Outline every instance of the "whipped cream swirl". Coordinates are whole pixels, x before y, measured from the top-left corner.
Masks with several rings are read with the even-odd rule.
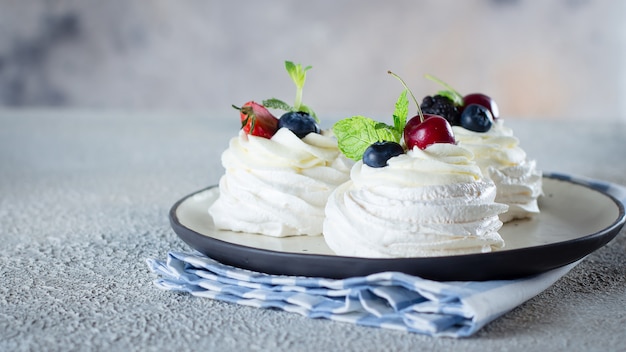
[[[324,226],[324,238],[329,247],[339,255],[365,257],[415,257],[487,252],[503,247],[504,243],[498,232],[502,225],[497,215],[507,210],[507,205],[495,203],[496,189],[494,183],[483,178],[480,168],[472,160],[472,153],[466,149],[452,144],[434,144],[423,150],[416,148],[402,155],[389,159],[388,166],[381,168],[372,168],[359,161],[351,169],[351,180],[337,188],[328,201]]]
[[[321,235],[325,204],[330,194],[337,186],[348,180],[352,162],[341,155],[338,149],[336,140],[328,130],[321,134],[311,133],[301,139],[283,127],[270,139],[241,133],[230,140],[229,148],[222,153],[222,162],[225,172],[219,183],[220,195],[217,201],[210,207],[209,211],[217,228],[279,237],[301,235]]]
[[[482,133],[474,132],[458,126],[452,127],[458,144],[474,152],[476,162],[480,167],[484,175],[495,183],[497,190],[496,201],[509,205],[509,210],[499,216],[503,222],[530,217],[540,212],[536,199],[542,194],[542,172],[538,170],[534,160],[529,160],[525,152],[519,145],[519,141],[513,134],[512,129],[504,126],[502,119],[498,119],[489,131]]]

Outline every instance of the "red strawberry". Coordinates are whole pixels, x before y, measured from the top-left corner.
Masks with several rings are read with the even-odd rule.
[[[278,119],[271,114],[263,105],[251,101],[246,103],[240,108],[233,105],[234,108],[240,111],[240,115],[243,131],[248,134],[267,138],[269,139],[274,135],[278,128]]]

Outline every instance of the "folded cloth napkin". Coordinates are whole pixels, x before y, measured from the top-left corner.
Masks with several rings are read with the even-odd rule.
[[[155,282],[157,287],[167,290],[188,292],[195,296],[204,297],[260,308],[276,308],[314,318],[322,318],[368,326],[396,329],[436,336],[465,337],[471,335],[488,323],[544,290],[569,271],[576,263],[541,274],[522,279],[479,282],[438,282],[396,272],[387,272],[338,280],[319,278],[270,275],[224,265],[201,254],[170,252],[166,262],[148,259],[148,265],[152,271],[161,276]]]
[[[578,262],[541,274],[514,280],[501,280],[478,282],[438,282],[396,272],[386,272],[338,280],[319,278],[270,275],[224,265],[199,253],[170,252],[165,262],[153,259],[146,260],[150,269],[160,277],[154,282],[158,287],[167,290],[187,292],[200,297],[207,297],[228,302],[262,308],[276,308],[314,318],[322,318],[368,326],[395,329],[435,336],[464,337],[470,336],[490,322],[546,289],[575,266]],[[626,202],[626,188],[618,185],[553,173],[552,177],[578,181],[613,195],[622,202]]]

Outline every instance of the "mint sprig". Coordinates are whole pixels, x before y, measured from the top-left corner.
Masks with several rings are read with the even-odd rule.
[[[400,95],[395,105],[395,109],[393,115],[394,126],[395,130],[401,134],[404,129],[408,115],[409,107],[409,101],[407,96],[408,90],[405,89]]]
[[[363,154],[368,147],[375,142],[390,141],[400,143],[408,115],[408,110],[409,101],[407,96],[408,90],[404,90],[400,95],[396,102],[393,117],[394,126],[391,126],[364,116],[355,116],[341,120],[333,125],[333,131],[337,139],[340,151],[347,157],[356,161],[361,159]]]
[[[306,72],[313,67],[309,66],[304,67],[300,64],[295,64],[290,61],[285,61],[285,68],[295,84],[297,89],[296,94],[296,98],[294,104],[294,108],[298,112],[302,104],[302,95],[303,87],[305,83],[306,79]]]
[[[295,64],[290,61],[285,61],[285,67],[289,75],[296,86],[296,98],[293,106],[279,99],[273,98],[261,101],[264,107],[281,110],[288,112],[304,112],[310,114],[319,124],[319,120],[312,109],[302,103],[303,89],[306,79],[306,72],[313,67],[309,66],[304,67],[300,64]]]
[[[365,149],[375,142],[384,141],[394,141],[399,142],[399,135],[395,128],[367,117],[361,116],[354,116],[339,121],[333,125],[333,131],[338,141],[338,147],[345,156],[356,161],[361,159]]]
[[[271,99],[263,100],[261,104],[267,108],[269,108],[287,111],[294,111],[294,108],[290,106],[290,105],[283,101],[275,98],[269,98]]]

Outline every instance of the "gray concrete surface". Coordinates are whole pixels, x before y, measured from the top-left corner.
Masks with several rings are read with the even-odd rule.
[[[355,326],[323,320],[313,320],[280,311],[249,308],[155,289],[144,261],[149,257],[164,258],[168,250],[188,250],[169,227],[167,216],[170,206],[182,196],[217,182],[222,171],[218,157],[237,128],[236,116],[204,114],[137,114],[78,111],[0,111],[0,351],[139,350],[143,351],[190,350],[219,351],[275,350],[280,351],[419,351],[623,351],[626,341],[626,237],[623,230],[612,243],[594,253],[546,291],[493,322],[469,339],[454,340]],[[511,119],[506,123],[515,128],[529,154],[536,156],[542,169],[588,176],[626,185],[626,165],[624,161],[626,125],[588,121],[539,121]],[[328,128],[331,119],[322,118]]]

